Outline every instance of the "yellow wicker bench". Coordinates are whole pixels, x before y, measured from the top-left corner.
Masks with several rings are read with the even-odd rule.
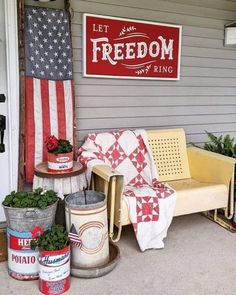
[[[232,218],[234,207],[234,171],[236,160],[225,156],[194,147],[186,147],[185,133],[183,129],[168,129],[164,130],[155,130],[147,131],[149,144],[151,148],[156,165],[160,180],[167,183],[177,191],[177,201],[174,216],[182,215],[222,208],[227,218]],[[127,205],[122,199],[123,176],[108,166],[104,165],[93,166],[92,185],[94,189],[105,192],[108,197],[108,208],[110,223],[109,231],[110,237],[113,241],[119,240],[122,227],[130,223]],[[114,224],[119,230],[115,239],[114,235]]]

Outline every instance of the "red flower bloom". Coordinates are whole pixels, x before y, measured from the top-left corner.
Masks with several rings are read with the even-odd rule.
[[[73,151],[73,146],[71,145],[69,140],[63,139],[59,139],[53,135],[51,135],[46,138],[45,143],[47,150],[50,153],[56,154],[65,153],[69,153]]]
[[[59,143],[58,139],[55,136],[51,135],[50,137],[49,135],[45,141],[46,146],[48,151],[51,152],[53,151],[58,147]]]
[[[35,226],[32,230],[31,232],[32,236],[33,239],[34,237],[34,239],[38,237],[44,232],[43,228],[39,226]]]

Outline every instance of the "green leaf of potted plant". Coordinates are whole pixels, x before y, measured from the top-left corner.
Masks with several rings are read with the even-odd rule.
[[[69,141],[70,140],[56,138],[54,135],[49,135],[51,136],[48,136],[45,142],[48,154],[47,153],[48,167],[48,172],[69,172],[73,170],[73,147]]]
[[[232,137],[228,134],[223,137],[223,135],[221,135],[218,137],[216,136],[212,133],[205,131],[206,132],[208,137],[210,140],[211,141],[204,144],[204,149],[221,154],[222,154],[229,157],[236,158],[236,143],[234,143],[234,138]]]
[[[233,137],[232,137],[228,134],[224,135],[226,136],[221,135],[218,137],[212,133],[207,131],[205,131],[209,139],[209,141],[204,144],[203,148],[206,150],[220,154],[224,155],[229,157],[236,158],[236,144]],[[194,146],[201,148],[201,147],[193,143],[190,143]]]
[[[60,225],[54,225],[51,229],[47,230],[41,235],[36,239],[31,241],[31,250],[39,249],[39,288],[42,293],[47,294],[61,294],[68,290],[70,286],[70,252],[68,234],[64,227]]]
[[[55,218],[56,211],[58,199],[59,199],[56,192],[52,190],[43,190],[42,188],[38,188],[31,192],[17,192],[13,191],[7,195],[2,203],[4,210],[7,222],[8,227],[18,232],[31,232],[35,226],[41,226],[44,230],[50,228],[54,222]]]

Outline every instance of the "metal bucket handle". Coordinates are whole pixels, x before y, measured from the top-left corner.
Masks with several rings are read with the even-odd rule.
[[[36,218],[37,217],[37,213],[35,209],[27,209],[27,210],[24,215],[25,218]]]

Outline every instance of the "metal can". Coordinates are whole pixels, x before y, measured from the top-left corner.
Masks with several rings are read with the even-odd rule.
[[[38,250],[30,250],[30,243],[32,239],[32,232],[18,232],[9,228],[7,229],[8,247],[8,272],[10,276],[16,279],[21,280],[31,280],[38,279],[39,275],[38,258],[39,253]]]
[[[107,213],[107,203],[105,195],[102,193],[89,190],[85,192],[79,192],[68,195],[65,200],[66,224],[68,233],[73,224],[77,233],[81,240],[81,246],[79,247],[71,243],[71,258],[73,266],[79,268],[90,268],[105,265],[109,260],[109,243],[108,236]],[[86,204],[84,203],[86,198]]]
[[[48,172],[54,172],[52,173],[63,172],[71,172],[73,169],[73,152],[68,152],[70,153],[63,153],[57,154],[49,153],[47,154],[48,162]]]
[[[64,249],[53,251],[39,251],[39,287],[40,291],[44,294],[51,295],[57,295],[61,294],[65,292],[69,289],[70,285],[70,248],[68,247],[62,248]]]

